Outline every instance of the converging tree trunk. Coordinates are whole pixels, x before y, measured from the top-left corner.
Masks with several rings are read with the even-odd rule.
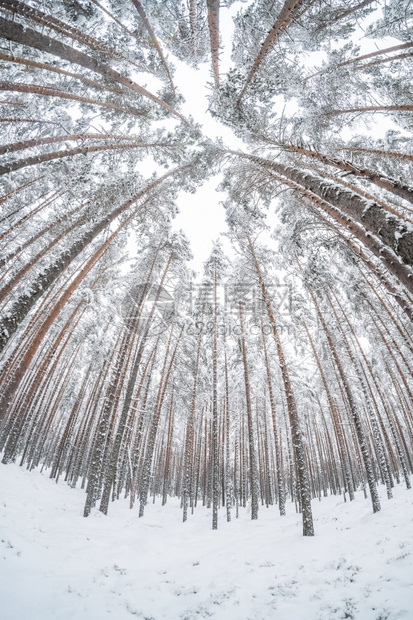
[[[248,244],[264,301],[275,344],[283,382],[285,398],[287,405],[291,428],[291,433],[296,463],[303,523],[303,536],[314,536],[314,530],[311,506],[311,497],[309,485],[307,468],[302,436],[294,394],[288,371],[283,349],[273,314],[270,301],[258,261],[250,238],[248,236]]]

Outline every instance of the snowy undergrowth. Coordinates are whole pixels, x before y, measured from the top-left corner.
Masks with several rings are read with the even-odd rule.
[[[29,472],[13,464],[0,467],[0,588],[1,616],[4,620],[137,619],[188,620],[206,618],[217,620],[321,620],[340,619],[381,620],[413,617],[413,573],[412,558],[413,492],[397,487],[393,501],[382,498],[382,511],[373,516],[370,503],[359,494],[351,504],[336,496],[313,502],[316,532],[315,538],[302,538],[300,518],[290,504],[287,517],[280,518],[275,507],[268,509],[261,507],[258,521],[251,522],[247,508],[241,510],[239,519],[226,524],[225,511],[221,510],[218,531],[212,531],[210,511],[200,506],[184,525],[178,502],[169,500],[165,508],[158,503],[148,505],[143,520],[122,500],[111,505],[108,518],[95,510],[88,519],[81,517],[85,493],[49,480],[47,473]]]

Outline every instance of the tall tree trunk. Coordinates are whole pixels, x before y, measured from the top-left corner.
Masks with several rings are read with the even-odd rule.
[[[31,139],[13,143],[5,144],[0,146],[0,155],[38,146],[48,144],[53,144],[58,142],[75,141],[83,142],[86,140],[120,140],[118,141],[127,140],[125,141],[131,140],[131,136],[122,135],[98,134],[100,133],[92,134],[86,134],[88,133],[80,134],[79,133],[70,135],[68,134]],[[136,140],[142,143],[142,140],[137,137]]]
[[[219,0],[207,0],[208,18],[208,22],[210,38],[211,56],[213,75],[216,89],[219,89],[220,85],[219,72],[219,10],[220,4]]]
[[[284,481],[282,477],[281,468],[280,449],[278,427],[276,417],[275,401],[270,368],[269,363],[266,341],[263,327],[264,325],[261,317],[261,330],[263,346],[264,357],[266,369],[267,382],[272,420],[272,425],[274,437],[274,445],[276,461],[278,496],[278,501],[280,516],[285,516],[285,494]]]
[[[413,305],[407,299],[406,293],[403,287],[399,284],[395,283],[389,272],[377,264],[372,259],[368,254],[347,235],[342,222],[338,220],[339,227],[331,223],[329,219],[314,209],[313,212],[340,237],[358,260],[357,265],[362,276],[377,295],[376,289],[369,282],[359,262],[371,272],[375,276],[378,286],[383,285],[392,298],[400,307],[409,319],[413,322]],[[385,302],[380,298],[383,304]],[[378,258],[377,253],[374,252]]]
[[[312,338],[306,323],[303,322],[305,330],[313,352],[314,358],[316,362],[326,395],[330,411],[332,417],[336,415],[335,407],[329,386],[326,376]],[[339,446],[341,449],[342,459],[342,465],[349,494],[350,501],[354,500],[354,489],[349,471],[349,465],[346,453],[343,449],[341,431],[338,424],[336,432]]]
[[[67,250],[59,256],[58,260],[41,272],[32,284],[30,292],[24,294],[18,299],[13,304],[9,310],[8,315],[3,317],[0,322],[0,351],[3,350],[10,338],[36,302],[65,269],[87,246],[96,236],[111,224],[116,218],[160,184],[167,178],[187,167],[183,166],[175,169],[169,172],[150,183],[133,197],[115,209],[99,222],[96,224]]]
[[[406,52],[406,53],[395,55],[389,58],[385,58],[376,60],[365,64],[361,66],[356,66],[353,71],[360,71],[364,70],[373,66],[377,66],[377,65],[404,59],[409,58],[413,56],[413,52]]]
[[[54,88],[31,83],[30,84],[16,83],[6,81],[4,82],[0,82],[0,91],[20,92],[23,93],[35,94],[48,97],[52,97],[85,103],[118,111],[135,116],[141,116],[147,113],[146,112],[128,107],[121,106],[67,92]],[[0,28],[1,26],[1,17],[0,19]]]
[[[26,182],[14,189],[1,196],[0,197],[0,204],[2,204],[18,193],[34,184],[38,181],[42,180],[44,176],[40,176],[36,178]],[[0,224],[11,216],[15,214],[21,207],[19,206],[13,213],[9,213],[0,219]],[[32,122],[31,120],[28,122]]]
[[[187,124],[186,119],[166,103],[151,93],[128,78],[122,75],[107,65],[101,63],[90,56],[52,38],[13,22],[0,18],[0,35],[6,39],[12,41],[26,45],[47,53],[52,54],[72,63],[77,64],[98,74],[105,78],[118,83],[152,101]]]
[[[132,509],[135,501],[136,491],[139,486],[138,480],[139,476],[139,463],[143,448],[144,424],[145,420],[146,408],[151,380],[155,365],[157,352],[159,341],[157,341],[147,361],[135,398],[133,406],[136,408],[139,401],[140,405],[140,413],[133,443],[133,449],[131,457],[132,465],[130,499],[129,507]],[[140,403],[139,399],[140,393],[144,386],[144,381],[146,374],[148,374],[144,394]],[[153,358],[151,363],[151,355]]]
[[[215,262],[214,266],[213,295],[213,321],[212,364],[212,530],[217,529],[218,525],[219,484],[219,458],[218,435],[218,407],[217,384],[217,316],[218,309],[217,306],[217,268]]]
[[[61,35],[71,38],[101,54],[105,54],[112,58],[121,58],[122,56],[118,51],[110,47],[71,25],[58,19],[50,14],[48,15],[32,6],[16,0],[0,0],[0,6],[12,13],[25,17],[38,24],[49,29],[54,30]]]
[[[340,226],[339,231],[342,236],[345,232],[354,236],[379,259],[390,273],[396,276],[397,280],[410,292],[413,293],[413,284],[412,271],[411,267],[403,264],[397,257],[394,252],[382,243],[378,238],[367,232],[361,224],[358,224],[334,206],[318,197],[310,191],[303,188],[296,183],[280,176],[278,180],[289,187],[295,189],[310,202],[310,204],[327,213],[334,221],[338,222]],[[347,245],[351,246],[352,242],[345,236]],[[405,310],[410,314],[408,307],[404,305]],[[412,249],[406,248],[410,254]]]
[[[323,116],[334,116],[351,113],[378,112],[387,112],[391,111],[408,112],[413,112],[413,104],[403,104],[401,105],[377,106],[366,106],[355,108],[331,110],[327,112],[322,113]]]
[[[345,151],[366,153],[367,154],[379,155],[385,157],[389,157],[409,161],[413,161],[413,155],[405,153],[376,149],[365,148],[353,146],[349,147],[341,147],[340,150]]]
[[[125,355],[125,345],[128,335],[125,330],[118,337],[118,348],[113,350],[112,359],[115,359],[115,364],[111,374],[108,386],[106,386],[104,404],[99,416],[94,436],[94,445],[92,446],[90,462],[88,470],[88,475],[87,494],[83,516],[88,517],[96,502],[98,483],[103,459],[103,455],[109,426],[109,419],[114,405],[116,390],[118,383],[117,377],[121,371]]]
[[[30,237],[23,243],[0,260],[0,267],[9,264],[14,258],[52,230],[68,220],[77,213],[87,206],[91,204],[92,201],[88,201],[79,205],[72,210],[57,218],[44,228],[40,229],[37,233]],[[4,278],[0,278],[1,281]]]
[[[165,458],[163,474],[162,495],[162,505],[166,505],[169,487],[170,466],[172,447],[173,428],[174,414],[174,385],[172,388],[169,411],[169,415],[167,435],[167,441]]]
[[[328,17],[325,23],[320,24],[315,30],[315,34],[317,34],[329,26],[347,17],[358,10],[363,8],[371,4],[377,0],[364,0],[355,6],[342,9],[337,9],[333,15],[332,19],[328,20]]]
[[[368,389],[358,361],[352,351],[345,333],[339,322],[339,318],[336,312],[330,296],[327,291],[327,297],[329,301],[332,313],[335,318],[338,325],[338,329],[341,334],[341,339],[345,350],[352,364],[361,386],[365,405],[370,421],[372,429],[372,437],[377,453],[379,463],[382,473],[384,482],[386,486],[388,499],[392,499],[390,472],[388,468],[384,443],[378,427],[377,420],[372,405]],[[336,302],[340,309],[343,316],[346,321],[347,325],[351,325],[336,295],[333,293]],[[349,330],[352,332],[352,325]]]
[[[249,460],[250,483],[251,493],[251,520],[258,519],[258,500],[259,490],[257,464],[255,449],[255,443],[252,414],[250,386],[246,347],[242,303],[239,301],[239,312],[241,335],[240,335],[244,372],[245,399],[247,414],[248,436]]]
[[[0,59],[9,62],[43,70],[60,75],[71,77],[78,81],[98,89],[114,93],[118,95],[122,95],[122,90],[118,88],[115,88],[103,83],[95,81],[80,74],[72,72],[43,63],[28,59],[16,56],[12,56],[2,53],[0,55]],[[33,119],[9,119],[9,122],[29,122],[34,123]],[[52,121],[42,121],[40,120],[36,122],[44,122],[52,124],[59,124]]]
[[[129,217],[125,219],[122,223],[94,253],[56,302],[48,315],[41,324],[36,336],[19,359],[17,367],[8,383],[4,389],[0,399],[0,420],[6,416],[7,409],[23,378],[26,371],[32,361],[49,329],[62,309],[77,287],[83,280],[116,237],[136,214],[134,211]]]
[[[359,445],[363,460],[370,492],[373,509],[373,513],[378,512],[381,508],[374,476],[373,469],[366,438],[357,406],[350,385],[331,335],[314,294],[310,289],[308,289],[324,332],[342,383],[343,388],[349,405],[355,428]]]
[[[97,0],[90,0],[94,4],[100,8],[102,12],[103,12],[119,26],[123,30],[133,38],[137,41],[140,46],[149,47],[141,40],[119,20],[110,12]]]
[[[73,149],[65,149],[58,151],[45,153],[18,160],[12,161],[0,166],[0,176],[4,175],[19,169],[51,161],[60,160],[67,157],[72,157],[80,154],[85,155],[91,153],[125,149],[142,148],[153,146],[158,146],[155,144],[148,144],[146,145],[137,140],[132,142],[125,142],[121,144],[92,145],[88,146],[77,147]]]
[[[195,61],[197,54],[197,17],[196,0],[189,0],[189,18],[191,34],[192,48],[192,53]]]
[[[272,141],[264,136],[259,137],[266,142],[273,143],[286,151],[293,152],[318,161],[326,165],[331,166],[355,176],[366,179],[381,188],[403,199],[413,203],[413,188],[410,187],[394,179],[389,178],[373,170],[365,168],[360,169],[351,163],[326,154],[317,152],[302,146],[281,143],[281,142]]]
[[[413,232],[408,229],[403,221],[395,216],[390,216],[377,204],[368,202],[360,196],[332,184],[324,182],[322,178],[314,176],[307,171],[251,155],[238,154],[242,157],[254,162],[260,167],[274,171],[333,206],[351,217],[359,224],[375,235],[398,256],[405,264],[413,265]]]
[[[142,468],[142,476],[140,494],[140,500],[139,517],[143,517],[145,505],[147,501],[150,483],[150,477],[156,438],[160,416],[167,389],[174,366],[176,355],[183,331],[182,328],[178,337],[168,365],[168,358],[170,345],[175,324],[173,324],[165,356],[164,364],[158,390],[158,393],[152,420],[149,432],[144,461]]]
[[[107,515],[111,490],[115,484],[121,445],[124,436],[127,420],[137,377],[141,362],[145,346],[147,341],[156,307],[167,275],[172,261],[173,255],[171,254],[167,262],[153,302],[149,317],[145,319],[144,332],[141,337],[130,372],[123,404],[117,427],[113,446],[111,451],[109,469],[106,477],[99,510]],[[147,292],[147,287],[152,275],[158,256],[160,249],[158,245],[140,300],[138,300],[137,315],[134,319],[139,326],[141,310],[144,303]],[[121,375],[120,380],[124,379]]]
[[[159,43],[149,21],[145,11],[142,4],[139,0],[131,0],[137,11],[150,37],[151,41],[155,48],[160,58],[165,71],[171,86],[173,94],[175,94],[175,90],[171,74],[167,63]]]
[[[228,367],[227,352],[226,348],[225,331],[224,329],[224,344],[225,348],[224,357],[225,379],[225,404],[224,409],[225,431],[225,486],[226,496],[225,500],[227,517],[227,522],[231,522],[231,509],[233,493],[233,487],[230,472],[231,471],[230,464],[231,455],[230,452],[230,407],[229,390]]]
[[[183,523],[187,520],[188,505],[190,495],[191,481],[193,477],[194,449],[194,431],[196,404],[199,365],[202,340],[202,326],[199,331],[197,348],[194,371],[193,378],[193,388],[187,425],[186,440],[184,451],[184,458],[183,481],[182,486],[183,492],[183,496],[182,500],[183,504]],[[201,319],[201,325],[203,324],[202,317]]]
[[[341,67],[346,66],[350,64],[355,64],[361,61],[380,55],[413,47],[413,41],[412,41],[375,51],[370,53],[355,57],[326,68],[311,75],[307,77],[304,81],[305,81],[323,73]],[[359,68],[361,69],[363,68],[368,65],[363,65]],[[356,65],[355,70],[359,69]],[[392,58],[387,59],[391,60]]]
[[[314,536],[314,531],[311,507],[311,496],[309,486],[307,468],[301,431],[299,423],[295,399],[282,346],[268,295],[255,252],[250,238],[248,236],[248,243],[267,311],[268,317],[271,327],[278,358],[283,381],[285,397],[287,405],[291,428],[291,433],[296,462],[299,487],[300,501],[302,511],[303,527],[303,536]]]
[[[248,87],[255,75],[260,65],[268,53],[282,34],[288,27],[295,17],[304,3],[304,0],[285,0],[285,2],[280,13],[261,46],[260,50],[247,77],[244,85],[237,100],[237,105],[239,105]]]

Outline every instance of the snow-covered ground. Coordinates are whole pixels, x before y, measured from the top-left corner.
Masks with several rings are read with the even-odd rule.
[[[186,524],[182,524],[179,503],[171,500],[164,508],[158,503],[147,505],[145,517],[139,520],[136,510],[130,511],[126,500],[111,505],[108,518],[95,511],[86,519],[82,517],[84,492],[50,480],[47,473],[29,472],[15,465],[0,466],[0,615],[3,620],[99,620],[106,618],[121,620],[130,618],[184,620],[207,618],[218,620],[334,620],[338,619],[379,620],[413,617],[413,575],[412,558],[413,492],[401,487],[395,489],[395,498],[390,501],[383,498],[381,512],[373,516],[370,504],[359,493],[355,502],[344,504],[340,496],[313,502],[316,537],[302,538],[300,518],[290,504],[287,517],[280,518],[275,507],[268,509],[261,507],[258,521],[250,521],[248,510],[243,509],[238,520],[226,523],[224,509],[220,513],[219,529],[212,532],[210,511],[200,506]]]

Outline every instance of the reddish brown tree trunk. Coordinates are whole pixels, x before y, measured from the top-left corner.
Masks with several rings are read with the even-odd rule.
[[[249,85],[263,60],[274,45],[281,35],[288,27],[296,15],[303,4],[305,0],[286,0],[275,22],[261,46],[259,53],[255,59],[252,67],[246,79],[245,83],[237,100],[237,105],[239,105]]]
[[[24,28],[20,24],[8,21],[0,18],[0,34],[5,38],[40,50],[41,51],[52,54],[70,62],[77,64],[103,76],[105,78],[121,84],[127,88],[149,99],[186,123],[187,121],[169,105],[151,93],[128,78],[122,75],[112,68],[73,48],[56,40],[28,28]]]
[[[219,0],[207,0],[208,16],[208,22],[210,38],[211,56],[212,65],[215,87],[218,89],[220,85],[219,74],[219,4],[220,4]]]

